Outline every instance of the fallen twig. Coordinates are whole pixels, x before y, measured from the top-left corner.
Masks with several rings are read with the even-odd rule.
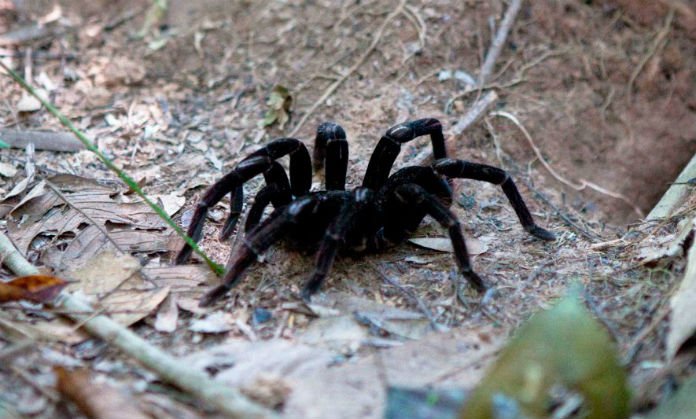
[[[496,91],[490,91],[484,96],[474,103],[474,104],[464,116],[452,128],[453,135],[459,135],[481,118],[490,106],[494,104],[498,97]],[[418,165],[422,165],[432,156],[432,152],[431,148],[426,148],[417,155],[413,160],[413,164]]]
[[[387,25],[397,16],[401,14],[404,10],[406,0],[402,0],[397,7],[385,19],[375,34],[371,43],[351,68],[344,74],[327,88],[320,98],[310,107],[290,133],[289,136],[294,137],[308,119],[321,104],[336,91],[336,89],[358,69],[375,49],[382,37]]]
[[[513,0],[507,10],[499,28],[492,42],[491,47],[487,53],[479,75],[479,86],[483,86],[487,80],[491,73],[507,37],[510,29],[520,9],[522,1],[520,0]]]
[[[457,122],[452,129],[454,134],[458,135],[475,123],[498,98],[496,91],[489,91],[487,94],[474,103],[465,116]]]
[[[62,292],[53,303],[55,308],[66,310],[66,316],[77,322],[83,322],[82,326],[93,335],[118,348],[158,374],[162,379],[184,390],[215,407],[232,418],[241,418],[271,419],[278,417],[275,413],[251,401],[234,389],[210,379],[204,372],[194,369],[148,342],[128,329],[104,315],[92,316],[94,309],[83,300],[66,292]],[[0,233],[0,254],[5,265],[17,275],[34,275],[39,273],[38,269],[27,261],[12,244],[4,233]]]
[[[74,138],[74,136],[68,133],[41,131],[28,131],[0,130],[0,139],[9,145],[13,148],[23,149],[32,142],[37,150],[42,150],[68,152],[74,152],[85,149],[84,145]]]

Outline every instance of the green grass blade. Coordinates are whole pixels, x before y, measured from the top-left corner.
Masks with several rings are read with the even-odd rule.
[[[107,157],[80,131],[75,127],[68,118],[58,111],[56,107],[44,98],[39,95],[21,76],[0,61],[0,65],[10,76],[13,80],[29,93],[38,99],[47,110],[54,116],[82,142],[86,148],[96,154],[99,159],[112,171],[132,190],[143,199],[145,203],[181,237],[186,243],[190,245],[195,252],[203,258],[206,263],[216,274],[220,275],[224,273],[224,267],[218,264],[208,257],[203,251],[168,215],[165,211],[147,197],[135,180],[129,176],[119,168]]]

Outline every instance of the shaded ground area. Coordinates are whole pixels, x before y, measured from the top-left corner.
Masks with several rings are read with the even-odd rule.
[[[440,119],[446,127],[447,146],[452,156],[501,166],[512,174],[537,220],[557,233],[556,243],[543,243],[526,236],[497,186],[468,181],[456,182],[454,209],[474,250],[474,267],[497,287],[483,302],[471,291],[458,303],[451,280],[456,278],[451,254],[406,244],[387,254],[339,260],[316,304],[333,309],[332,315],[303,308],[296,296],[314,260],[282,247],[269,251],[228,300],[213,310],[199,310],[194,303],[213,280],[198,272],[162,278],[151,264],[147,274],[156,284],[171,286],[170,299],[133,326],[139,334],[177,354],[200,358],[204,368],[222,371],[220,380],[245,387],[269,405],[280,399],[287,417],[326,417],[332,395],[353,391],[355,405],[342,407],[330,417],[380,417],[386,384],[471,387],[508,333],[538,309],[546,306],[576,280],[588,289],[588,304],[613,334],[630,366],[643,408],[657,402],[665,371],[651,366],[664,361],[665,297],[684,269],[684,258],[670,259],[668,266],[638,263],[659,241],[668,242],[692,206],[670,221],[626,226],[648,212],[696,150],[696,16],[687,2],[657,2],[648,10],[643,2],[534,1],[523,5],[491,77],[482,90],[471,88],[506,6],[503,2],[279,2],[171,1],[166,15],[147,27],[149,1],[66,1],[56,10],[52,1],[0,2],[0,29],[5,60],[30,78],[110,156],[185,225],[201,192],[249,153],[273,137],[292,135],[311,143],[318,123],[333,120],[346,128],[350,141],[349,184],[358,186],[378,138],[394,123],[428,116]],[[102,342],[62,337],[45,347],[36,343],[32,354],[16,358],[3,387],[22,408],[40,402],[36,417],[74,417],[75,412],[25,384],[30,379],[41,389],[51,385],[50,363],[87,365],[131,391],[160,418],[178,409],[195,418],[196,402],[180,398]],[[89,153],[3,151],[0,161],[20,170],[3,174],[3,197],[28,177],[36,181],[59,173],[113,181],[113,176]],[[3,221],[31,260],[62,272],[71,269],[70,240],[83,231],[78,225],[72,236],[46,231],[42,242],[12,221]],[[7,78],[1,78],[5,99],[0,108],[3,128],[63,130],[47,112],[22,106],[22,92]],[[140,236],[121,239],[142,261],[167,263],[179,243],[156,225],[134,226]],[[226,260],[231,246],[216,239],[229,204],[225,201],[212,210],[205,232],[204,248],[218,261]],[[289,122],[262,127],[272,89],[280,84],[292,94]],[[452,129],[477,99],[491,90],[499,96],[486,117],[458,136]],[[372,335],[351,316],[357,311],[403,322]],[[397,166],[428,160],[428,141],[417,141],[404,147]],[[101,193],[100,207],[111,209],[132,198],[122,190]],[[46,24],[32,40],[6,37],[39,20]],[[4,218],[35,185],[27,181],[20,193],[0,204]],[[444,231],[428,219],[417,236],[443,237]],[[37,320],[18,308],[7,313],[10,324]],[[166,331],[156,321],[175,312],[174,329]],[[71,178],[64,190],[96,187]],[[244,357],[256,352],[268,353],[266,365]],[[317,388],[327,392],[326,401],[312,400]],[[428,334],[432,322],[447,332]],[[427,364],[429,374],[412,373]],[[328,371],[317,360],[335,363]],[[261,185],[251,182],[248,196]]]

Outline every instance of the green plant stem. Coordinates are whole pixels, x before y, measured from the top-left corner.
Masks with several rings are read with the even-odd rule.
[[[80,131],[75,127],[68,118],[61,113],[51,103],[41,96],[18,74],[0,61],[0,65],[11,77],[18,84],[29,93],[38,99],[47,110],[53,115],[84,144],[87,149],[96,154],[99,159],[112,171],[132,190],[143,199],[145,203],[179,235],[196,253],[202,257],[205,262],[216,274],[220,275],[224,273],[224,267],[218,264],[208,257],[198,246],[195,241],[184,232],[168,215],[165,211],[147,197],[135,180],[129,176],[119,168],[106,156]]]

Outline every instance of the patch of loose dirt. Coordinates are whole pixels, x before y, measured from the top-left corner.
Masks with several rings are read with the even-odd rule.
[[[376,141],[393,123],[429,116],[442,120],[451,156],[502,166],[511,173],[537,220],[558,234],[556,243],[541,243],[524,233],[498,186],[469,181],[456,181],[454,213],[461,219],[465,235],[476,238],[488,249],[472,259],[475,269],[498,288],[484,303],[472,291],[465,294],[466,306],[457,302],[451,281],[456,278],[452,256],[405,244],[385,254],[339,259],[324,287],[331,309],[351,317],[354,310],[331,300],[335,294],[419,313],[454,331],[449,336],[483,339],[492,323],[502,337],[578,280],[587,287],[589,304],[614,335],[637,383],[654,381],[647,366],[664,359],[665,322],[650,323],[685,266],[681,258],[662,268],[636,265],[636,256],[659,236],[675,233],[677,219],[655,224],[640,224],[627,234],[625,225],[649,210],[696,150],[696,65],[694,7],[684,0],[593,2],[543,0],[524,3],[484,92],[467,88],[466,79],[476,76],[507,4],[502,1],[408,2],[402,13],[391,15],[400,2],[270,1],[170,0],[168,12],[141,36],[150,1],[63,1],[56,19],[52,1],[0,1],[0,32],[7,32],[51,16],[41,38],[0,45],[5,60],[49,92],[50,98],[115,161],[152,193],[176,202],[186,196],[187,204],[175,217],[186,225],[200,193],[245,156],[272,138],[291,134],[310,143],[318,123],[333,120],[346,128],[350,142],[349,185],[359,185]],[[353,336],[338,336],[351,344],[335,349],[302,340],[321,321],[299,308],[297,294],[313,265],[313,258],[282,246],[268,252],[220,307],[229,314],[208,319],[211,312],[196,308],[200,281],[166,280],[177,303],[159,309],[175,326],[173,334],[157,329],[154,313],[134,328],[140,335],[177,355],[201,354],[214,345],[285,340],[296,346],[299,341],[332,358],[341,369],[311,370],[314,381],[295,385],[307,395],[324,381],[363,389],[363,382],[335,383],[332,378],[356,364],[370,377],[383,368],[380,385],[411,383],[471,385],[463,380],[415,380],[404,368],[371,367],[394,354],[404,356],[415,345],[384,349],[398,333],[383,331],[355,344]],[[88,152],[60,154],[38,150],[29,158],[23,150],[2,151],[0,160],[21,170],[0,182],[2,196],[30,175],[39,180],[59,172],[112,181],[114,177]],[[81,345],[48,344],[67,363],[85,364],[132,390],[156,382],[108,346],[89,341]],[[36,399],[51,407],[32,413],[40,417],[74,417],[75,411],[56,410],[50,396],[25,387],[28,375],[40,389],[52,386],[46,352],[17,357],[14,372],[0,387],[24,409]],[[3,128],[62,130],[48,112],[17,112],[22,92],[7,77],[2,77],[0,118]],[[292,95],[291,119],[286,127],[261,127],[268,95],[276,84],[287,87]],[[230,203],[226,199],[212,210],[204,231],[203,247],[215,260],[226,261],[231,246],[216,239]],[[492,90],[499,94],[493,111],[459,136],[451,130],[480,95]],[[472,348],[453,345],[431,359],[447,378],[446,365],[472,354]],[[404,145],[397,167],[427,157],[427,140]],[[364,417],[378,417],[381,396],[366,395]],[[445,236],[442,229],[427,218],[418,236]],[[169,391],[147,390],[174,404],[199,407],[191,400],[173,401]],[[34,315],[17,308],[8,315],[13,322],[30,322]],[[197,321],[224,331],[213,335],[189,329]],[[658,391],[640,394],[647,406],[660,398]],[[289,372],[275,394],[294,386]],[[290,405],[297,416],[307,406],[291,398]],[[172,255],[162,252],[140,257],[167,260]],[[3,215],[17,203],[17,199],[0,204]],[[42,248],[28,250],[32,260],[40,260]],[[249,183],[248,197],[262,184],[256,181]],[[437,342],[441,335],[425,335],[425,342]],[[583,182],[598,186],[578,192]],[[15,340],[2,337],[3,348]],[[271,319],[258,324],[259,313]],[[539,158],[556,171],[551,174]]]

